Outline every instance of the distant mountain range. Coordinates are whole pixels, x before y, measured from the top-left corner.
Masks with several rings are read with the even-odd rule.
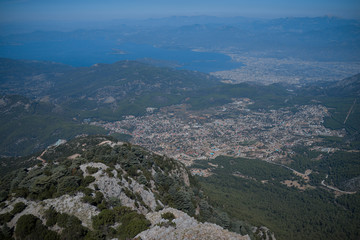
[[[359,61],[360,51],[360,24],[358,20],[352,20],[329,17],[304,18],[257,19],[237,18],[204,17],[176,17],[161,19],[153,19],[142,21],[121,20],[102,24],[91,24],[64,32],[55,31],[56,27],[50,30],[47,26],[38,32],[39,26],[32,31],[25,33],[2,35],[0,43],[0,57],[23,59],[49,60],[71,64],[75,63],[79,64],[79,55],[86,63],[96,55],[97,62],[115,62],[118,58],[110,54],[112,49],[116,49],[122,44],[126,43],[141,44],[166,49],[202,49],[207,51],[218,52],[230,51],[234,53],[248,54],[266,57],[289,58],[296,58],[315,61]],[[157,59],[157,54],[137,58],[149,57]]]

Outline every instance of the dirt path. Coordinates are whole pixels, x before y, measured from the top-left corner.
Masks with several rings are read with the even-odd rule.
[[[266,161],[269,163],[283,167],[290,170],[296,175],[302,177],[305,181],[309,181],[309,176],[312,172],[312,170],[308,169],[304,172],[306,173],[301,173],[285,165],[278,163],[277,163],[270,161]]]
[[[353,192],[343,191],[339,189],[329,185],[325,184],[325,180],[329,177],[328,176],[327,174],[325,179],[321,181],[321,185],[336,192],[344,194],[354,194],[357,192]]]
[[[322,180],[321,182],[321,186],[322,185],[334,191],[345,194],[354,194],[357,192],[353,192],[343,191],[332,186],[327,185],[325,184],[325,180]]]
[[[356,103],[357,99],[355,98],[354,102],[350,108],[346,117],[343,124],[345,124],[349,117],[352,111],[354,106]]]
[[[46,153],[47,150],[44,150],[41,154],[41,155],[37,157],[37,160],[43,161],[42,162],[44,165],[46,162],[46,160],[41,157]]]
[[[309,179],[308,175],[311,174],[312,171],[310,170],[306,170],[304,174],[297,171],[287,166],[282,164],[276,163],[270,161],[266,161],[268,162],[285,168],[291,170],[295,174],[302,177],[304,180],[309,181]],[[327,179],[325,179],[321,181],[321,185],[338,193],[347,194],[354,194],[357,192],[352,192],[344,191],[329,185],[325,184],[325,180]],[[328,176],[325,177],[328,178]]]

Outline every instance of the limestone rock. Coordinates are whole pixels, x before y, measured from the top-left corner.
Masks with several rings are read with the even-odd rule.
[[[213,239],[220,240],[250,240],[250,236],[242,236],[224,229],[217,225],[209,223],[201,223],[196,220],[185,213],[181,211],[171,208],[166,208],[158,212],[152,212],[147,214],[146,217],[151,223],[152,225],[150,229],[142,232],[136,236],[144,240],[182,240],[186,239],[203,240],[209,240]],[[176,227],[168,226],[170,227],[161,227],[157,225],[167,220],[162,219],[161,214],[165,213],[167,212],[172,212],[176,218],[172,222],[176,224]]]

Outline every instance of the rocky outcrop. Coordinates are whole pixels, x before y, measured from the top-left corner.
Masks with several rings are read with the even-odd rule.
[[[96,163],[92,162],[90,163],[82,164],[79,168],[84,172],[84,176],[92,175],[96,180],[88,186],[95,190],[95,185],[104,195],[106,199],[115,198],[120,199],[123,206],[126,206],[138,211],[143,214],[146,214],[149,210],[154,211],[157,205],[163,205],[158,201],[156,200],[154,195],[152,191],[146,190],[145,185],[139,183],[134,179],[128,176],[128,181],[118,175],[117,171],[115,170],[112,171],[113,177],[109,177],[105,170],[108,169],[108,166],[102,163]],[[135,203],[136,201],[127,196],[124,190],[125,188],[130,190],[134,194],[136,193],[140,195],[141,199],[146,206],[136,206]],[[87,173],[86,168],[91,167],[100,169],[96,173],[92,174]],[[119,165],[116,165],[117,169],[121,169]]]
[[[5,224],[14,231],[21,216],[30,214],[40,219],[45,227],[64,237],[70,230],[80,234],[84,237],[93,234],[102,234],[107,237],[133,238],[136,234],[142,239],[239,239],[251,239],[247,236],[242,236],[224,229],[217,225],[209,223],[202,223],[188,215],[202,217],[199,204],[200,198],[199,190],[193,185],[188,171],[183,164],[179,163],[172,159],[149,152],[140,147],[105,139],[79,138],[60,147],[48,150],[42,155],[46,161],[31,168],[21,169],[4,181],[8,194],[0,209],[0,214],[4,214],[1,227]],[[64,224],[69,216],[73,216],[71,224]],[[204,211],[211,208],[207,203]],[[85,228],[79,228],[81,223]],[[20,202],[25,204],[16,204]]]
[[[160,211],[148,213],[146,217],[151,223],[152,225],[150,229],[142,232],[135,237],[145,240],[170,240],[168,239],[177,240],[189,239],[204,240],[214,239],[221,240],[250,240],[250,236],[242,236],[224,229],[217,225],[209,223],[201,223],[196,220],[185,213],[181,211],[171,208],[166,208]],[[169,220],[163,219],[161,215],[168,212],[174,214],[175,218],[171,221],[174,223],[173,226],[161,226],[161,223],[164,223]]]
[[[86,227],[91,228],[92,226],[92,222],[91,218],[99,213],[99,211],[96,207],[81,201],[83,194],[79,193],[74,196],[64,195],[60,197],[56,198],[43,200],[38,202],[34,201],[30,201],[22,198],[17,198],[13,201],[7,203],[8,206],[0,212],[0,214],[6,213],[11,211],[14,205],[18,202],[23,202],[28,206],[20,213],[15,215],[11,221],[7,225],[11,228],[15,226],[19,218],[23,215],[27,214],[31,214],[41,219],[45,223],[44,215],[45,211],[51,207],[54,207],[55,210],[60,213],[66,213],[70,215],[74,215],[82,221],[82,225]]]

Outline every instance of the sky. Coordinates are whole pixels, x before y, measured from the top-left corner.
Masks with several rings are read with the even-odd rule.
[[[328,15],[345,18],[353,18],[360,19],[360,0],[250,0],[142,0],[0,0],[0,23],[36,21],[100,21],[117,19],[132,18],[141,19],[174,16],[193,16],[198,15],[221,16],[239,16],[259,18],[300,17],[311,17]]]

